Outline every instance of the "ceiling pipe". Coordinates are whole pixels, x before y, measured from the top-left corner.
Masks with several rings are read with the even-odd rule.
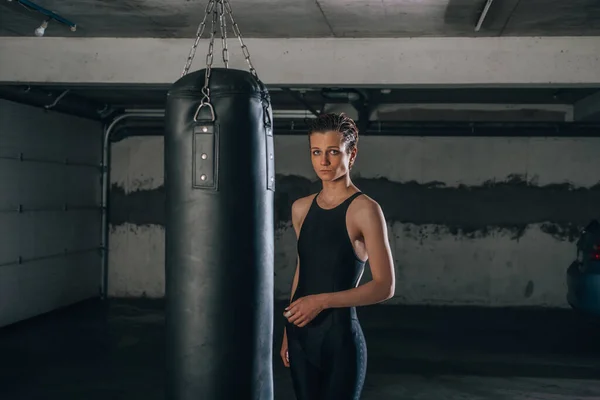
[[[152,114],[163,113],[164,115],[165,110],[163,109],[138,109],[132,108],[130,109],[126,109],[125,108],[124,113],[129,114]]]
[[[364,133],[374,136],[455,137],[600,137],[600,123],[547,122],[485,122],[453,121],[443,122],[421,121],[372,121]],[[274,132],[276,136],[297,135],[305,135],[308,127],[306,121],[301,119],[274,122]]]
[[[475,32],[479,32],[484,21],[486,17],[493,2],[493,0],[487,0],[486,4],[482,13],[475,28]]]
[[[63,17],[58,14],[43,7],[29,0],[16,0],[16,2],[20,4],[26,8],[36,11],[44,15],[48,18],[42,25],[43,29],[40,36],[43,36],[44,31],[47,26],[47,22],[50,20],[54,20],[69,27],[72,32],[75,32],[78,26],[73,22]]]
[[[32,106],[63,113],[93,120],[102,121],[110,116],[115,111],[106,104],[98,103],[89,100],[72,94],[67,91],[64,91],[58,94],[38,88],[30,86],[12,85],[0,86],[0,98]]]
[[[305,98],[303,93],[301,94],[288,88],[281,88],[287,93],[298,102],[304,106],[314,117],[318,117],[319,115],[319,111],[314,108]]]
[[[493,137],[498,136],[521,137],[600,137],[600,122],[555,122],[551,121],[541,122],[531,122],[519,121],[515,122],[497,121],[421,121],[388,120],[384,121],[371,121],[366,130],[360,133],[376,136],[414,136],[429,137],[433,136],[448,137]],[[140,117],[130,119],[128,123],[119,124],[111,137],[118,140],[131,136],[163,136],[165,128],[163,119],[155,118],[151,121],[147,119],[139,119],[147,116],[152,118],[151,114],[142,113]],[[296,113],[285,117],[274,117],[273,126],[275,135],[279,136],[296,135],[305,135],[309,127],[310,114]],[[163,112],[157,111],[158,115],[164,115]]]

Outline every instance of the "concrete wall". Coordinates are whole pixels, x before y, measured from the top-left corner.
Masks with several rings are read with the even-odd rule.
[[[600,213],[599,156],[600,138],[403,137],[361,137],[359,145],[359,153],[353,180],[362,190],[380,202],[386,215],[397,275],[396,296],[388,303],[500,306],[542,306],[565,307],[565,270],[575,255],[574,239],[578,229]],[[163,139],[159,137],[127,138],[113,146],[112,184],[113,214],[111,218],[110,295],[161,297],[164,293],[164,250]],[[290,206],[293,200],[317,190],[304,136],[275,136],[277,170],[275,287],[277,299],[288,298],[295,260],[295,237],[290,221]],[[367,272],[363,279],[371,279]]]
[[[2,100],[0,100],[0,327],[85,299],[98,295],[100,279],[100,163],[102,126],[98,123]],[[93,207],[90,209],[76,209],[79,207]]]

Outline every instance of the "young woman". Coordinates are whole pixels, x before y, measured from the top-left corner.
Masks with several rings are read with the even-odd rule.
[[[292,286],[290,303],[283,313],[286,318],[282,348],[280,354],[286,367],[290,367],[295,392],[298,400],[359,400],[362,391],[366,370],[366,344],[356,313],[356,307],[382,302],[393,296],[395,285],[393,262],[388,240],[385,220],[379,204],[360,192],[350,179],[350,172],[357,155],[358,130],[353,120],[344,114],[323,114],[316,119],[309,132],[310,151],[313,168],[322,182],[322,191],[297,200],[292,204],[292,219],[297,238],[298,259]],[[373,280],[358,286],[368,258]]]

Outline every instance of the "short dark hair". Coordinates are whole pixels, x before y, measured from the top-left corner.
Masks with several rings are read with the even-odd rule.
[[[308,134],[309,136],[316,132],[320,132],[335,131],[341,133],[343,137],[343,141],[346,145],[348,153],[352,151],[357,146],[358,142],[359,131],[357,126],[353,119],[348,116],[344,113],[322,113],[315,119],[311,121]]]

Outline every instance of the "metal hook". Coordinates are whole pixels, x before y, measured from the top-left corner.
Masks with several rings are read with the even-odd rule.
[[[194,122],[198,122],[198,117],[202,108],[202,107],[206,106],[209,107],[211,115],[211,122],[214,122],[215,120],[215,116],[214,109],[211,103],[209,103],[202,101],[198,108],[197,109],[194,115]]]

